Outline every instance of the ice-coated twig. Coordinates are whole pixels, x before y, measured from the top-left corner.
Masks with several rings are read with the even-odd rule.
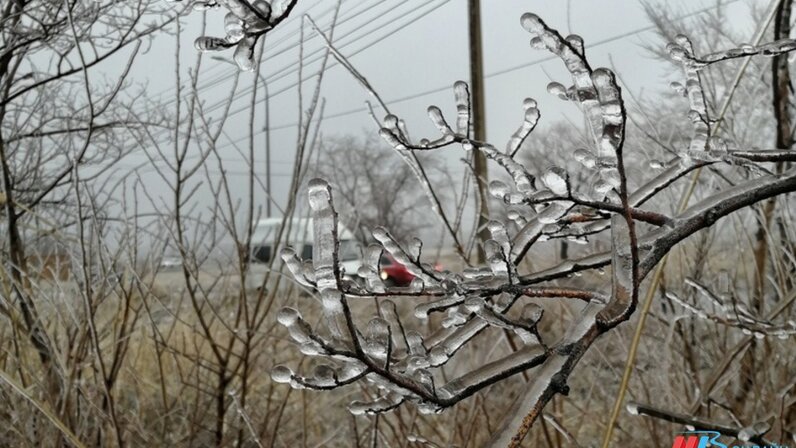
[[[524,29],[532,35],[531,46],[535,48],[543,48],[560,57],[571,74],[574,82],[575,99],[580,102],[590,128],[595,146],[599,149],[602,136],[602,114],[596,90],[592,82],[591,75],[592,70],[583,52],[582,39],[565,39],[555,30],[547,26],[545,22],[535,14],[525,13],[521,18],[521,23]]]
[[[703,90],[699,72],[696,65],[690,63],[694,50],[691,42],[686,36],[678,35],[675,43],[672,43],[667,46],[670,56],[677,61],[681,62],[686,81],[685,92],[690,104],[690,110],[689,114],[694,126],[694,133],[688,149],[694,153],[701,151],[706,151],[710,134],[709,119]],[[683,55],[683,57],[678,59],[676,55]]]
[[[629,402],[626,407],[629,414],[637,416],[642,415],[674,423],[685,425],[692,430],[713,431],[721,435],[736,438],[740,440],[761,444],[772,444],[762,437],[770,430],[770,425],[765,422],[759,422],[745,428],[738,428],[724,425],[700,418],[669,411],[648,405],[635,402]],[[745,438],[741,438],[742,434]]]
[[[309,182],[308,191],[309,201],[313,219],[313,233],[315,240],[313,247],[313,262],[316,284],[321,296],[323,312],[330,330],[335,338],[342,340],[349,339],[357,335],[350,334],[344,310],[344,298],[340,291],[340,268],[338,254],[339,249],[338,230],[338,217],[332,202],[331,189],[326,181],[319,179],[313,179]]]
[[[537,102],[531,98],[526,98],[523,102],[524,117],[523,122],[519,128],[511,137],[508,143],[507,142],[506,153],[513,158],[520,149],[525,141],[535,128],[541,116],[540,112],[537,106]]]
[[[377,399],[350,405],[354,413],[385,413],[409,401],[422,412],[437,412],[519,372],[532,369],[532,378],[492,441],[493,446],[517,446],[552,398],[569,392],[567,381],[578,363],[597,338],[629,319],[634,311],[640,283],[678,243],[732,213],[766,199],[796,191],[796,167],[777,172],[763,168],[762,163],[796,160],[789,151],[729,150],[728,143],[709,137],[708,107],[695,66],[684,63],[687,94],[695,131],[692,143],[672,160],[657,165],[656,174],[630,192],[624,169],[625,105],[615,76],[608,69],[592,69],[586,59],[583,40],[576,36],[564,38],[531,13],[524,16],[521,23],[533,35],[532,44],[558,54],[572,74],[573,88],[554,83],[548,87],[556,95],[579,102],[589,124],[594,147],[574,151],[573,156],[597,182],[579,186],[578,177],[557,166],[531,172],[514,157],[540,118],[535,102],[526,99],[524,123],[511,137],[504,152],[496,150],[494,144],[470,139],[470,99],[466,83],[454,84],[455,120],[447,120],[438,106],[427,111],[440,136],[413,144],[401,119],[386,110],[379,134],[415,169],[416,153],[459,144],[464,151],[481,151],[508,173],[509,181],[492,180],[489,193],[506,203],[508,221],[495,215],[487,226],[492,238],[484,244],[488,262],[481,266],[469,265],[460,272],[438,271],[422,260],[421,241],[398,241],[385,229],[373,229],[376,244],[368,248],[359,274],[364,282],[342,283],[337,255],[337,218],[328,184],[313,180],[308,187],[314,222],[314,253],[310,268],[290,251],[282,253],[289,270],[304,284],[318,288],[332,338],[325,339],[313,331],[294,309],[282,312],[279,318],[304,354],[331,361],[306,378],[284,368],[275,369],[275,378],[296,387],[334,388],[358,380],[377,390]],[[673,217],[640,207],[692,171],[719,162],[743,166],[750,179],[716,192],[709,192],[701,201]],[[477,335],[496,331],[510,331],[524,342],[519,349],[466,371],[453,358],[467,353]],[[525,261],[533,244],[557,237],[587,245],[583,256],[540,269]],[[749,330],[788,330],[755,316],[698,283],[689,281],[718,311],[714,316]],[[541,332],[545,301],[577,300],[578,313],[567,323],[565,335],[556,341]],[[387,287],[381,282],[379,260],[385,250],[416,277],[408,288]],[[424,335],[414,331],[394,301],[404,298],[414,301],[415,318],[423,319],[433,312],[445,312],[441,323]],[[355,297],[374,299],[377,309],[365,328],[356,328],[346,300]],[[586,236],[610,230],[611,251],[603,251]],[[574,288],[570,278],[590,269],[600,274],[608,267],[612,275],[582,277]],[[446,364],[454,380],[442,385],[436,371]],[[446,222],[460,254],[466,253],[455,236],[461,218],[457,215],[455,230]],[[750,438],[761,437],[761,424],[744,429]],[[678,37],[677,45],[691,53],[689,41]],[[679,300],[690,312],[699,313],[699,307]],[[635,221],[644,222],[636,236]],[[348,70],[361,77],[349,63]]]
[[[692,280],[685,283],[694,286],[707,297],[712,298],[713,303],[721,310],[717,313],[705,311],[697,305],[689,303],[670,290],[666,292],[666,297],[681,306],[696,317],[709,320],[719,324],[740,329],[745,333],[753,335],[760,338],[768,336],[777,337],[784,339],[796,335],[796,321],[789,321],[783,324],[775,324],[759,320],[752,316],[744,309],[735,304],[722,301],[705,287]]]
[[[439,280],[434,270],[422,265],[419,261],[419,252],[415,258],[409,255],[386,229],[380,227],[373,230],[373,236],[397,261],[403,265],[416,277],[422,280],[426,285],[437,284]]]
[[[248,0],[208,0],[194,2],[194,9],[201,10],[223,7],[229,11],[225,16],[224,21],[225,37],[199,36],[194,43],[196,49],[203,52],[213,52],[235,47],[233,58],[235,62],[242,71],[253,71],[255,67],[254,54],[254,48],[259,38],[274,28],[288,17],[297,4],[299,0],[287,0],[277,13],[270,2],[265,0],[256,0],[252,2]]]
[[[670,44],[667,48],[672,59],[692,66],[696,69],[700,69],[715,63],[733,59],[747,57],[756,55],[773,56],[785,54],[796,50],[796,40],[788,38],[784,38],[779,40],[759,45],[743,44],[738,47],[708,54],[701,57],[696,57],[691,50],[680,44],[679,40],[676,44]]]

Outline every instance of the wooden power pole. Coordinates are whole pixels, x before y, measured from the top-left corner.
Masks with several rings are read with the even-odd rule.
[[[468,0],[469,12],[469,45],[471,98],[474,140],[486,141],[486,122],[483,78],[483,62],[480,0]],[[474,150],[474,168],[480,203],[478,226],[479,238],[482,244],[478,247],[478,262],[482,263],[486,260],[482,245],[490,236],[486,225],[488,221],[488,197],[487,193],[488,177],[486,158],[482,152]]]

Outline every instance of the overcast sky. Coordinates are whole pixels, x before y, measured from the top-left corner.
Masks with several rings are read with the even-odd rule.
[[[487,131],[489,140],[501,148],[520,122],[522,98],[531,97],[538,100],[544,126],[567,117],[579,119],[575,107],[548,94],[545,87],[552,79],[570,84],[560,61],[528,46],[530,36],[520,25],[520,15],[530,10],[564,34],[573,33],[583,36],[592,66],[615,66],[626,89],[647,98],[667,88],[671,67],[650,57],[640,44],[662,44],[652,32],[641,2],[625,0],[558,0],[554,1],[482,0],[482,21],[486,82]],[[396,114],[405,119],[414,138],[436,136],[424,110],[432,103],[452,113],[452,85],[456,80],[468,80],[467,0],[343,0],[334,39],[336,45],[370,81]],[[271,95],[271,135],[274,195],[280,204],[285,203],[296,142],[298,112],[297,83],[299,29],[304,14],[310,15],[328,32],[335,0],[301,0],[290,18],[267,36],[265,59],[259,73],[268,79]],[[324,77],[322,96],[327,100],[322,132],[325,137],[377,131],[367,113],[361,110],[369,96],[345,70],[335,64]],[[146,94],[166,99],[174,98],[174,60],[176,37],[162,34],[137,61],[133,77],[136,83],[146,84]],[[249,91],[257,75],[247,73],[242,76],[222,142],[224,158],[232,175],[247,169],[230,139],[245,149],[247,142]],[[234,66],[205,57],[200,72],[200,91],[207,110],[229,96]],[[183,20],[181,68],[184,75],[197,58],[192,42],[200,33],[202,12],[194,12]],[[305,104],[315,82],[322,45],[308,25],[304,31],[306,39],[304,76],[312,79],[305,83]],[[751,37],[754,25],[749,19],[751,5],[762,4],[763,0],[726,1],[729,20]],[[715,6],[714,0],[658,2],[678,17]],[[223,35],[223,9],[207,13],[207,35]],[[258,131],[256,172],[264,173],[264,136]],[[144,179],[157,196],[159,178],[144,171]],[[131,155],[120,167],[135,166],[145,158]],[[257,130],[264,122],[261,103],[256,107]],[[385,157],[397,164],[397,158],[384,149]],[[451,173],[462,173],[462,166],[451,166]],[[243,181],[236,190],[232,193],[244,195]],[[231,50],[217,55],[232,59]],[[265,194],[260,192],[258,202],[265,204]]]

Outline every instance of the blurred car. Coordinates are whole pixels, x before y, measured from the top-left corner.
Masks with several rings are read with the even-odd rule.
[[[175,256],[166,256],[161,259],[159,266],[160,270],[174,270],[178,269],[182,267],[182,258]]]
[[[406,266],[400,263],[390,254],[385,254],[381,257],[380,264],[380,276],[387,286],[408,286],[415,277],[406,267]]]

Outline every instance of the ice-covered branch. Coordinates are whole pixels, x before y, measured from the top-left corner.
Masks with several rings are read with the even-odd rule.
[[[289,250],[281,255],[300,284],[319,292],[331,338],[308,326],[295,311],[283,311],[280,321],[305,354],[325,359],[313,375],[305,378],[281,366],[274,376],[294,387],[334,388],[362,380],[376,389],[375,400],[352,402],[350,409],[354,414],[387,412],[411,402],[422,412],[437,412],[517,373],[533,369],[531,381],[493,441],[494,446],[517,446],[554,395],[568,393],[567,380],[586,351],[602,335],[628,320],[634,312],[641,282],[679,242],[728,215],[765,199],[796,190],[796,168],[772,174],[762,164],[796,160],[790,151],[728,150],[728,143],[710,135],[710,117],[697,65],[687,61],[694,49],[682,35],[669,50],[682,55],[685,85],[676,85],[688,98],[694,135],[671,162],[654,164],[657,171],[631,190],[624,169],[626,112],[621,90],[611,70],[590,67],[581,38],[573,35],[565,38],[532,13],[522,16],[522,26],[532,34],[532,46],[550,51],[562,59],[572,78],[573,87],[551,82],[547,90],[561,98],[578,102],[589,126],[592,147],[573,150],[572,156],[590,176],[587,185],[561,167],[528,168],[514,158],[541,118],[535,100],[525,99],[523,121],[501,151],[493,144],[470,138],[470,90],[461,80],[453,85],[455,116],[447,118],[441,108],[431,105],[426,112],[439,135],[413,142],[401,119],[386,110],[379,134],[411,165],[417,152],[458,145],[464,152],[479,151],[504,171],[508,181],[492,180],[489,193],[507,205],[507,219],[493,217],[487,227],[491,238],[483,244],[487,262],[458,271],[438,270],[425,260],[420,240],[399,241],[385,228],[371,229],[375,243],[367,249],[364,262],[356,273],[343,272],[337,257],[337,217],[329,185],[314,179],[308,188],[314,223],[314,251],[311,265]],[[746,168],[749,179],[703,197],[702,201],[673,216],[640,207],[697,168],[722,163]],[[758,319],[698,284],[693,285],[721,311],[710,314],[674,295],[670,297],[694,314],[753,332],[783,336],[793,335],[795,324],[777,325]],[[611,250],[587,247],[584,256],[528,273],[526,260],[535,244],[559,237],[590,246],[591,236],[608,231]],[[469,346],[477,335],[496,330],[521,343],[515,351],[465,371],[438,373]],[[563,337],[554,338],[541,332],[539,323],[546,319],[544,300],[569,299],[577,308]],[[380,280],[380,258],[386,251],[415,277],[408,287],[389,286]],[[400,313],[395,300],[412,299],[415,318],[424,321],[433,313],[444,313],[440,326],[423,335]],[[363,329],[356,328],[347,299],[375,299],[375,314]],[[609,268],[611,275],[597,276],[585,288],[569,279],[583,271]],[[373,89],[349,63],[348,67],[368,90]],[[335,50],[334,55],[345,65],[345,58]]]
[[[670,422],[684,425],[688,431],[711,431],[719,435],[729,436],[745,442],[750,442],[776,446],[762,437],[771,430],[771,425],[765,421],[758,422],[746,427],[740,428],[724,425],[696,417],[669,411],[647,405],[634,402],[627,403],[627,411],[632,415],[642,415]]]
[[[796,321],[789,321],[783,324],[776,324],[754,316],[743,304],[730,299],[727,294],[716,295],[705,286],[695,280],[686,278],[685,283],[698,291],[702,297],[707,299],[716,311],[706,311],[706,307],[701,305],[697,302],[691,303],[682,298],[677,294],[671,291],[665,292],[668,298],[696,317],[709,320],[722,325],[738,328],[745,333],[760,338],[768,336],[777,337],[784,339],[796,335]]]
[[[224,29],[226,33],[224,37],[200,36],[194,42],[196,49],[203,52],[220,51],[235,47],[233,58],[240,69],[244,71],[251,71],[255,69],[254,54],[254,47],[259,39],[288,17],[297,4],[299,0],[284,0],[276,5],[266,0],[202,0],[193,3],[193,9],[198,10],[205,10],[223,7],[228,11],[224,18]]]
[[[701,57],[695,56],[690,48],[685,47],[679,40],[668,45],[667,49],[671,58],[676,61],[685,63],[694,67],[694,69],[700,69],[709,65],[720,62],[733,59],[758,55],[769,56],[771,57],[791,52],[796,50],[796,40],[788,38],[778,40],[760,45],[743,44],[738,47],[718,52],[711,53]]]

